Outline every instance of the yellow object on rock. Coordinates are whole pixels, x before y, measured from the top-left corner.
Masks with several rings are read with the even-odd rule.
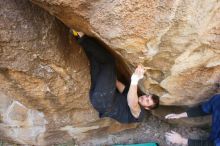
[[[77,31],[73,30],[72,31],[73,35],[75,36],[79,36]]]

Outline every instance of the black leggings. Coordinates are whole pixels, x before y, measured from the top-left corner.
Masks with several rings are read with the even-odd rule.
[[[116,90],[116,71],[114,58],[112,56],[105,48],[105,47],[100,44],[96,39],[86,36],[84,36],[78,40],[79,44],[83,47],[88,58],[90,62],[91,83],[90,94],[90,100],[96,110],[98,110],[101,115],[106,112],[106,110],[110,108],[114,99],[114,95]]]

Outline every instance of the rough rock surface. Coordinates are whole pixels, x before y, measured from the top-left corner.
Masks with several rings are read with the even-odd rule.
[[[41,145],[50,145],[54,143],[61,143],[71,139],[79,139],[87,137],[97,131],[110,133],[136,126],[137,125],[122,125],[108,118],[100,120],[97,113],[93,108],[89,101],[88,94],[90,83],[90,79],[88,61],[83,51],[73,40],[70,35],[69,30],[64,24],[46,12],[42,9],[26,0],[7,0],[9,1],[0,0],[0,92],[0,139],[13,141],[20,144]]]
[[[131,129],[118,133],[99,136],[94,136],[93,138],[85,140],[86,141],[80,141],[79,144],[81,146],[111,146],[115,144],[128,144],[141,143],[152,142],[156,142],[160,144],[160,146],[179,146],[181,145],[173,144],[167,142],[164,136],[166,132],[173,130],[179,133],[183,136],[187,138],[201,139],[205,139],[209,136],[208,132],[198,128],[187,127],[182,125],[180,126],[174,125],[170,125],[158,119],[153,116],[149,116],[146,121],[141,123],[138,127],[139,128]],[[71,144],[71,140],[70,142],[66,143],[67,144]]]
[[[193,105],[205,100],[212,95],[216,93],[216,83],[219,82],[220,73],[220,50],[219,46],[220,40],[220,2],[216,0],[183,0],[169,0],[165,1],[155,0],[116,0],[106,1],[102,0],[96,1],[79,0],[75,1],[65,0],[30,0],[44,8],[52,14],[56,16],[70,27],[78,29],[101,39],[116,52],[121,55],[129,66],[132,71],[137,63],[141,63],[147,68],[146,77],[141,87],[147,92],[152,92],[161,96],[161,103],[165,105]]]
[[[156,0],[113,0],[109,1],[99,0],[30,0],[51,13],[49,14],[25,0],[0,0],[0,116],[0,138],[14,141],[22,144],[41,145],[49,145],[53,143],[61,143],[73,138],[80,139],[95,133],[99,134],[108,133],[136,126],[134,125],[121,125],[107,118],[100,120],[88,100],[88,92],[90,83],[88,63],[82,50],[70,38],[69,31],[66,26],[77,29],[94,36],[106,43],[114,52],[121,56],[131,71],[141,62],[147,69],[145,78],[141,83],[141,89],[146,92],[154,93],[160,96],[162,105],[191,106],[207,99],[212,95],[218,92],[217,85],[220,81],[220,50],[219,46],[220,40],[220,2],[216,0],[168,0],[164,1]],[[161,116],[163,112],[159,110],[154,114]],[[54,15],[65,24],[63,24],[50,14]]]
[[[192,106],[208,99],[214,94],[219,93],[218,85],[220,82],[220,25],[220,2],[216,0],[197,0],[193,1],[187,0],[168,0],[164,1],[156,0],[118,0],[106,1],[102,0],[96,1],[76,0],[78,1],[58,0],[30,0],[42,7],[61,20],[68,26],[85,32],[98,38],[104,42],[125,61],[131,71],[134,70],[135,66],[140,63],[144,65],[147,69],[145,78],[141,83],[141,89],[146,92],[150,92],[161,96],[161,103],[164,107],[152,113],[160,118],[171,111],[175,112],[176,108],[170,110],[169,106]],[[177,123],[185,123],[191,125],[200,125],[206,123],[203,119],[201,123],[196,120],[187,120],[177,121]]]

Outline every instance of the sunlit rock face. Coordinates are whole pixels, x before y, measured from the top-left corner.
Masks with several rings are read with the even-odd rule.
[[[108,118],[100,120],[97,113],[93,108],[89,100],[88,95],[90,84],[89,66],[88,61],[83,51],[71,37],[69,30],[64,24],[39,7],[26,0],[0,0],[0,92],[0,139],[12,141],[20,144],[39,145],[51,145],[55,143],[63,143],[69,140],[77,140],[90,137],[94,132],[105,133],[110,133],[137,126],[135,125],[122,125]]]
[[[183,0],[168,0],[164,1],[154,0],[117,0],[107,1],[101,0],[97,1],[75,0],[77,1],[61,0],[30,0],[34,3],[48,11],[70,27],[84,32],[98,38],[104,42],[115,52],[120,55],[127,64],[131,72],[134,70],[137,64],[142,64],[147,68],[145,78],[140,83],[140,87],[143,91],[153,93],[159,95],[161,100],[161,104],[166,106],[173,105],[176,107],[181,106],[193,106],[208,99],[213,95],[219,92],[218,85],[220,81],[220,24],[220,2],[216,0]],[[170,108],[164,107],[152,113],[164,120],[164,114],[170,113]],[[177,121],[177,123],[185,123],[189,125],[201,125],[208,122],[200,119],[201,123],[196,120],[191,120],[182,122]],[[177,111],[174,108],[173,112]]]
[[[93,0],[33,0],[29,1],[25,0],[0,0],[0,107],[0,138],[22,144],[39,145],[48,145],[65,142],[69,140],[78,140],[96,135],[107,134],[136,126],[134,125],[122,125],[108,118],[100,120],[97,113],[90,104],[88,96],[90,81],[88,61],[82,49],[71,38],[68,27],[80,30],[101,40],[106,44],[125,61],[131,72],[139,62],[144,65],[146,69],[145,77],[140,83],[142,91],[158,94],[161,98],[161,104],[166,105],[187,106],[196,104],[207,99],[212,95],[218,92],[217,85],[220,81],[220,50],[219,46],[220,40],[220,12],[220,2],[216,0],[169,0],[165,1],[153,0],[117,0],[107,1],[101,0],[97,1]],[[164,114],[159,110],[154,114],[160,116]],[[38,7],[44,8],[48,13]]]
[[[220,8],[220,2],[216,0],[183,0],[169,0],[165,1],[153,0],[120,0],[106,1],[102,0],[96,1],[78,0],[74,1],[64,0],[31,0],[57,17],[70,27],[78,29],[101,39],[115,51],[124,58],[132,71],[138,63],[143,64],[147,69],[145,78],[141,86],[144,91],[154,93],[161,96],[161,103],[164,105],[193,105],[205,100],[216,93],[216,83],[219,82],[220,73],[220,47],[219,49],[220,37],[219,35],[220,31]]]
[[[10,138],[15,142],[22,144],[36,144],[35,141],[42,142],[43,140],[43,136],[46,130],[46,124],[48,124],[47,119],[46,121],[45,116],[43,113],[36,110],[29,109],[23,105],[19,102],[11,99],[7,96],[2,93],[0,95],[1,96],[0,111],[1,117],[2,117],[0,125],[1,134],[1,137]]]

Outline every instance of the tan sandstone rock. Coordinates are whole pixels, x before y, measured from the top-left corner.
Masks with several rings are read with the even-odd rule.
[[[121,126],[115,121],[108,118],[104,119],[99,119],[97,112],[93,108],[89,100],[88,93],[90,85],[90,78],[88,61],[83,51],[73,40],[67,27],[53,16],[52,16],[37,6],[26,0],[17,1],[13,0],[6,1],[0,0],[0,79],[0,139],[13,141],[20,144],[39,145],[51,145],[55,143],[63,143],[69,140],[88,138],[96,131],[100,133],[110,133],[119,131],[136,126],[135,124]]]
[[[7,127],[11,126],[2,113],[0,117],[2,136],[20,143],[37,144],[48,144],[61,142],[73,138],[79,139],[85,137],[89,138],[89,132],[96,132],[100,134],[107,132],[117,131],[123,127],[122,125],[116,126],[108,118],[100,120],[90,104],[88,99],[89,79],[88,63],[82,51],[69,37],[67,26],[71,28],[75,28],[98,38],[108,45],[122,59],[132,72],[136,65],[140,63],[146,67],[145,79],[141,83],[141,89],[146,92],[154,93],[160,96],[163,105],[191,106],[208,99],[212,95],[218,92],[217,85],[220,81],[220,50],[219,46],[220,40],[220,2],[216,0],[168,0],[164,1],[154,0],[117,0],[107,1],[101,0],[97,1],[79,0],[30,0],[61,20],[66,26],[42,10],[24,0],[19,3],[13,0],[7,1],[0,0],[0,68],[0,89],[4,104],[0,104],[0,111],[7,111],[12,106],[15,110],[10,114],[21,113],[21,115],[12,119],[19,127],[19,123],[24,123],[29,117],[27,113],[33,110],[41,128],[30,137],[27,133],[28,128],[19,129],[16,135],[11,135]],[[162,112],[158,110],[156,115],[162,116]],[[129,124],[124,127],[129,129]],[[32,128],[37,125],[33,123]]]
[[[165,1],[149,0],[133,0],[93,1],[79,0],[75,1],[63,0],[30,0],[56,16],[68,26],[74,28],[78,29],[101,39],[124,59],[132,71],[138,63],[142,63],[147,68],[146,77],[142,85],[142,89],[146,90],[146,92],[152,92],[161,96],[161,103],[165,105],[193,105],[205,100],[216,93],[216,83],[220,81],[219,67],[220,63],[220,47],[219,49],[220,37],[219,35],[220,31],[220,3],[216,0],[197,0],[193,1],[187,0],[183,1],[179,0],[169,0]],[[186,102],[181,102],[186,99]]]
[[[78,29],[96,37],[105,42],[112,49],[122,57],[130,69],[130,71],[134,70],[135,66],[140,63],[144,65],[147,69],[145,78],[141,83],[141,89],[146,92],[150,92],[161,96],[161,104],[165,105],[192,106],[210,98],[214,94],[218,93],[218,84],[220,81],[220,25],[220,2],[216,0],[197,0],[193,1],[187,0],[183,1],[179,0],[169,0],[165,1],[149,0],[133,0],[93,1],[79,0],[75,1],[61,0],[30,0],[42,7],[57,17],[69,27]],[[158,110],[153,113],[156,115],[163,115],[163,110]]]

